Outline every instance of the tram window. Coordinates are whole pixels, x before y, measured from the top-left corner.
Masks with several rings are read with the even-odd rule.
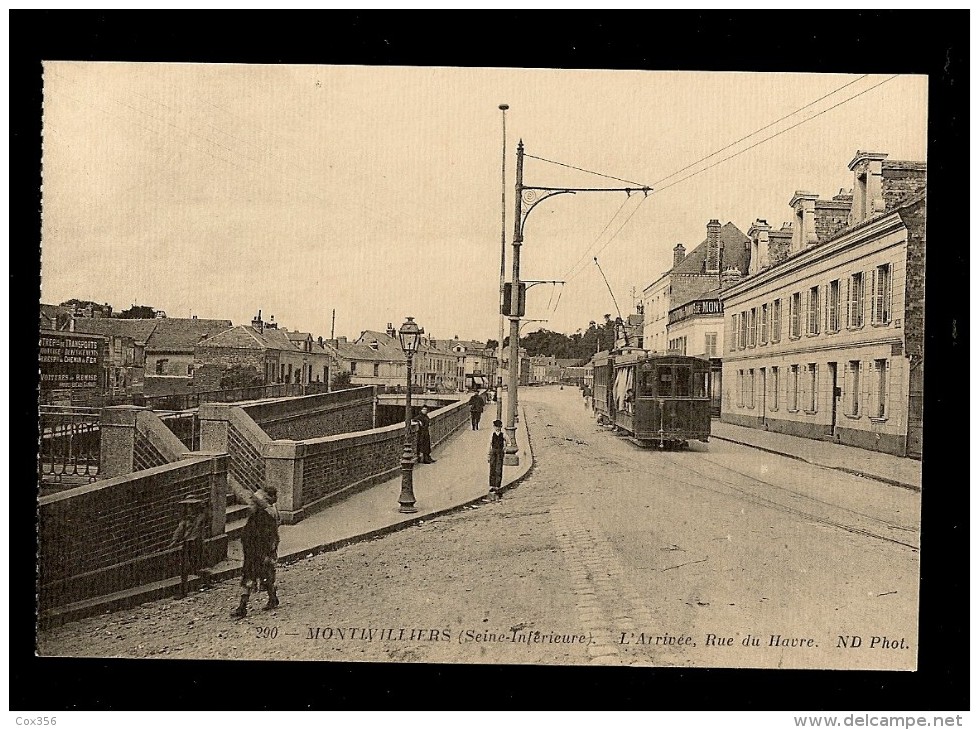
[[[639,397],[652,397],[656,395],[656,377],[655,372],[647,371],[642,373],[642,377],[640,382]]]
[[[676,397],[690,397],[691,374],[691,370],[689,366],[676,366],[675,393]]]
[[[709,371],[696,371],[693,375],[693,397],[698,398],[706,397],[709,393]]]
[[[659,366],[657,373],[657,395],[660,397],[673,397],[673,371],[671,366]]]

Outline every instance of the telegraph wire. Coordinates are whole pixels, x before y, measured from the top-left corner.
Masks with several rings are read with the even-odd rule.
[[[654,186],[677,175],[698,164],[707,160],[716,155],[785,120],[823,100],[868,77],[870,74],[866,74],[854,80],[853,80],[795,110],[788,114],[756,130],[688,165],[654,182]]]
[[[900,76],[900,74],[895,74],[882,81],[814,114],[747,147],[712,163],[705,167],[664,186],[651,191],[648,195],[654,195],[711,169],[750,150],[822,115],[867,93]],[[614,239],[620,229],[596,252],[595,256],[602,252]],[[565,279],[569,281],[577,275],[580,271]]]
[[[753,144],[735,153],[713,163],[706,167],[658,189],[653,192],[660,192],[706,171],[756,147],[820,116],[864,94],[869,92],[898,77],[901,74],[896,74],[854,95],[792,125]]]

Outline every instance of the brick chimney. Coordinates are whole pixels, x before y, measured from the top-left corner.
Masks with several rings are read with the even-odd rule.
[[[396,330],[394,329],[393,324],[389,322],[386,328],[386,333],[389,337],[394,338],[397,336]]]
[[[676,268],[682,261],[686,257],[686,252],[685,248],[682,243],[677,243],[673,250],[673,268]]]
[[[882,163],[888,154],[875,152],[858,151],[847,167],[854,173],[853,197],[850,218],[851,225],[861,222],[885,210],[885,205],[882,186]]]
[[[741,273],[737,268],[732,266],[724,271],[721,275],[721,288],[726,288],[741,281],[742,275]]]
[[[251,323],[252,328],[256,330],[260,333],[264,331],[264,323],[262,318],[262,314],[261,310],[258,310],[258,314],[253,319]]]
[[[769,255],[769,233],[771,228],[764,219],[756,219],[748,231],[748,237],[750,241],[749,275],[756,273],[770,266]]]
[[[815,205],[818,198],[817,194],[804,191],[796,191],[789,203],[795,212],[795,217],[793,224],[792,252],[796,252],[818,243],[816,231],[815,210]]]
[[[705,273],[712,274],[717,274],[720,270],[720,231],[721,225],[717,219],[711,219],[707,225],[707,252],[705,264]]]

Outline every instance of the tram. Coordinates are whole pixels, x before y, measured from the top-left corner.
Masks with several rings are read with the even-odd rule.
[[[710,363],[707,359],[670,353],[662,354],[650,353],[642,349],[626,347],[596,354],[591,360],[594,371],[594,394],[592,407],[599,421],[627,434],[642,444],[655,444],[664,449],[685,447],[689,440],[709,441],[711,422]]]

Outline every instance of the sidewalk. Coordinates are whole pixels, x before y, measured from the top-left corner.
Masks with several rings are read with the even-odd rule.
[[[815,465],[865,477],[916,491],[921,491],[921,462],[908,458],[891,455],[825,441],[799,437],[712,420],[710,437],[747,446],[796,459]]]
[[[418,513],[400,514],[398,500],[401,490],[400,475],[340,501],[294,525],[280,526],[279,562],[290,562],[352,543],[386,534],[481,501],[488,496],[489,467],[487,453],[495,412],[495,403],[485,409],[479,431],[472,431],[467,422],[440,446],[433,450],[434,464],[414,465],[413,486]],[[181,578],[175,577],[62,606],[41,616],[41,625],[45,628],[105,612],[128,608],[143,602],[174,596],[179,587]],[[533,465],[533,457],[525,415],[521,407],[517,433],[519,466],[504,466],[503,491],[512,488],[529,473]],[[211,570],[212,579],[219,581],[240,576],[242,563],[240,540],[230,540],[228,547],[228,557]],[[200,577],[189,576],[188,587],[192,592],[200,587]]]
[[[434,464],[416,464],[413,470],[413,487],[418,513],[400,514],[398,500],[401,490],[401,474],[336,503],[294,525],[281,525],[280,530],[279,562],[288,562],[398,530],[484,499],[488,494],[489,467],[487,453],[496,403],[490,403],[484,412],[479,431],[472,431],[467,421],[442,445],[433,451]],[[513,487],[528,474],[534,462],[525,417],[521,407],[517,433],[519,466],[504,466],[503,491]],[[233,577],[240,573],[242,561],[240,541],[234,540],[229,544],[228,559],[214,567],[215,578]]]

